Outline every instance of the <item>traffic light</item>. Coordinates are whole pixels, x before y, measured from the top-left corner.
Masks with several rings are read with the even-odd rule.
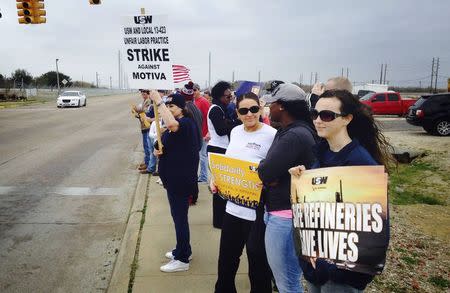
[[[46,12],[44,8],[44,0],[16,0],[17,4],[16,4],[18,11],[19,20],[18,20],[20,24],[35,24],[46,23],[46,17],[45,19]]]
[[[101,0],[89,0],[89,3],[92,5],[97,5],[101,4]]]

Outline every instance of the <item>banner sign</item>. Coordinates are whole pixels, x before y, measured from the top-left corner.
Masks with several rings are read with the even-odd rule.
[[[209,153],[209,163],[213,179],[218,189],[220,195],[225,199],[242,206],[250,208],[256,209],[260,201],[262,185],[257,172],[258,163],[254,163],[242,160],[232,158],[219,154]]]
[[[249,92],[252,92],[258,96],[260,96],[261,92],[264,87],[264,83],[262,82],[244,81],[240,81],[235,91],[235,96],[238,97]]]
[[[339,268],[373,275],[381,273],[384,267],[389,237],[387,197],[387,176],[384,172],[384,166],[355,166],[351,167],[342,167],[322,168],[304,171],[301,176],[292,176],[291,189],[291,199],[297,252],[306,259],[313,257],[326,259],[334,264]]]
[[[128,77],[128,83],[131,88],[156,89],[173,90],[172,52],[170,45],[168,31],[168,15],[138,15],[136,16],[126,16],[122,17],[122,33],[121,38],[124,69]]]

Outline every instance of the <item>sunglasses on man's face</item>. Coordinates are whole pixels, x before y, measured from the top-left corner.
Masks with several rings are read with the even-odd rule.
[[[249,111],[254,114],[258,113],[260,109],[260,107],[258,106],[253,106],[249,108],[240,108],[237,110],[239,114],[243,115],[247,115]]]
[[[316,120],[319,116],[323,122],[330,122],[334,120],[338,117],[342,117],[347,115],[343,113],[336,113],[332,111],[328,110],[317,111],[316,109],[312,109],[310,112],[310,113],[312,120]]]

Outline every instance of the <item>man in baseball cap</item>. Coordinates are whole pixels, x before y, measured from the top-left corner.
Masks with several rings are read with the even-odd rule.
[[[263,101],[268,104],[273,103],[279,101],[289,102],[290,101],[306,101],[306,93],[299,87],[293,84],[280,84],[274,88],[270,94],[267,94],[262,97]]]

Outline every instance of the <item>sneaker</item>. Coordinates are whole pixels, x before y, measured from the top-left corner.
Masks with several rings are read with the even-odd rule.
[[[209,183],[206,181],[198,181],[198,184],[201,185],[206,185]]]
[[[153,171],[152,174],[152,176],[159,176],[159,172],[157,171]]]
[[[157,184],[162,185],[163,185],[162,180],[159,178],[156,182]]]
[[[165,257],[169,259],[174,260],[174,255],[173,257],[172,251],[170,251],[166,253],[165,256]],[[192,259],[192,254],[191,254],[188,259],[190,262]]]
[[[160,269],[161,271],[170,273],[171,272],[176,272],[185,271],[189,270],[189,263],[185,263],[177,260],[171,260],[170,262],[165,265],[161,266]]]

